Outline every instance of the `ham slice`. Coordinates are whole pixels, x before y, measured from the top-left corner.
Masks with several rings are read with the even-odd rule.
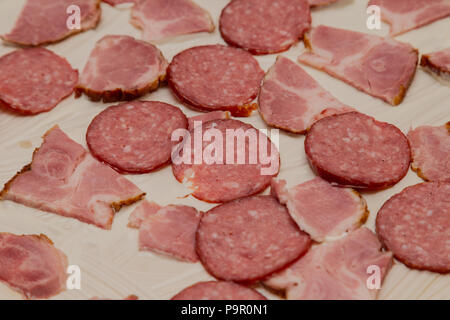
[[[274,64],[267,73],[260,91],[259,98],[259,108],[261,116],[268,125],[294,133],[303,133],[316,121],[325,116],[355,110],[340,102],[324,89],[298,65],[287,58],[279,56]]]
[[[450,121],[445,125],[436,127],[430,126],[422,126],[410,131],[408,134],[408,138],[411,148],[413,161],[411,167],[421,177],[427,181],[443,181],[450,182]]]
[[[196,121],[198,126],[199,125],[201,125],[206,122],[214,120],[226,119],[230,119],[230,112],[226,111],[212,111],[206,113],[188,118],[189,128],[187,129],[191,130],[194,129],[194,124]],[[199,124],[197,123],[200,121],[202,122]]]
[[[129,3],[132,4],[137,2],[139,0],[101,0],[104,2],[112,6],[117,6],[123,4]]]
[[[360,194],[351,189],[336,187],[321,178],[320,177],[295,186],[291,188],[287,188],[285,180],[272,180],[272,192],[277,198],[279,202],[286,205],[289,213],[293,219],[301,229],[310,235],[312,239],[318,242],[322,242],[327,238],[342,236],[345,232],[354,230],[361,226],[366,220],[369,212],[365,201]]]
[[[309,0],[309,5],[312,7],[322,6],[334,3],[338,1],[339,0]]]
[[[209,13],[194,2],[190,0],[147,0],[145,1],[137,1],[131,12],[131,24],[138,28],[143,30],[142,39],[149,42],[161,40],[180,35],[202,32],[214,32],[215,26]]]
[[[90,29],[95,28],[100,20],[101,15],[100,0],[27,0],[25,5],[11,32],[0,37],[5,41],[22,45],[35,46],[57,42],[62,40],[74,34]],[[71,14],[66,13],[70,5],[77,5],[80,9],[80,29],[68,29],[67,22]]]
[[[51,240],[44,235],[22,235],[20,236],[9,233],[0,233],[0,280],[19,292],[27,299],[42,299],[51,297],[58,294],[66,288],[66,283],[68,262],[65,254],[56,248],[54,246]]]
[[[134,210],[130,216],[129,221],[129,226],[135,228],[139,228],[139,249],[142,251],[152,251],[165,254],[186,262],[197,262],[198,258],[195,249],[195,235],[200,218],[200,214],[195,208],[181,205],[170,205],[165,207],[161,207],[153,202],[144,201],[141,205]]]
[[[381,18],[391,26],[390,35],[395,36],[431,23],[437,20],[450,16],[450,0],[370,0],[368,5],[378,5],[381,9]]]
[[[374,233],[365,227],[351,233],[343,239],[313,247],[305,256],[283,271],[269,278],[264,284],[276,290],[285,291],[287,299],[294,300],[324,300],[375,299],[379,290],[368,288],[367,283],[371,274],[367,271],[370,266],[378,266],[380,273],[380,286],[392,263],[392,252],[381,252],[381,245]]]
[[[448,48],[443,50],[427,54],[422,55],[421,60],[421,66],[426,70],[441,77],[445,80],[450,81],[450,48]]]
[[[55,213],[60,215],[77,219],[83,222],[89,223],[105,229],[111,229],[114,213],[124,205],[130,204],[139,200],[145,195],[138,187],[109,167],[97,161],[80,145],[68,137],[59,127],[55,126],[45,134],[43,144],[34,152],[32,163],[26,166],[14,177],[8,182],[0,193],[0,199],[10,200],[34,208]]]
[[[383,100],[393,105],[397,105],[401,103],[414,77],[418,58],[418,51],[410,45],[392,39],[341,29],[324,26],[319,26],[312,29],[305,39],[305,44],[309,51],[299,55],[299,61],[323,71],[345,82],[366,93]]]

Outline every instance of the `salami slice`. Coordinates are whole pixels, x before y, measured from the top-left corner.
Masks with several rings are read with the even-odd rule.
[[[257,96],[261,82],[264,76],[264,72],[260,67],[257,61],[248,53],[242,50],[221,45],[209,45],[205,46],[195,47],[183,51],[174,57],[168,68],[168,83],[173,93],[188,106],[203,111],[227,110],[236,116],[248,116],[256,108],[256,104],[251,103]]]
[[[450,182],[428,182],[408,187],[398,194],[389,199],[382,207],[378,213],[376,221],[376,227],[379,238],[386,247],[393,252],[396,258],[411,268],[442,273],[450,273]]]
[[[171,300],[267,300],[266,298],[255,290],[235,283],[222,281],[209,281],[205,282],[199,282],[183,290],[174,296]]]
[[[87,130],[86,138],[89,149],[96,158],[108,164],[119,172],[133,173],[137,174],[150,172],[169,162],[173,143],[171,139],[172,132],[177,129],[186,129],[188,125],[187,119],[180,109],[165,103],[154,101],[135,101],[109,107],[94,118]]]
[[[288,50],[291,46],[297,42],[309,28],[311,23],[311,18],[308,0],[233,0],[222,11],[219,22],[221,35],[228,44],[248,50],[250,53],[260,55],[280,52]]]
[[[217,278],[223,280],[241,282],[251,282],[256,281],[284,268],[304,254],[310,247],[310,239],[308,235],[302,232],[291,218],[285,208],[273,196],[254,196],[240,199],[220,205],[206,212],[202,217],[197,231],[196,244],[199,257],[207,271]]]
[[[369,116],[356,112],[350,112],[323,118],[315,123],[308,132],[305,141],[305,151],[312,169],[321,177],[335,184],[363,189],[381,189],[389,187],[395,184],[405,176],[409,167],[411,155],[410,147],[407,139],[397,127],[384,122],[380,122]]]
[[[84,93],[93,101],[113,102],[127,100],[131,100],[158,89],[161,84],[165,79],[166,74],[167,62],[159,49],[151,44],[135,39],[129,36],[108,35],[99,40],[91,53],[88,61],[81,75],[79,84],[76,89],[77,97]]]
[[[14,51],[0,58],[0,104],[14,111],[22,114],[31,115],[49,111],[56,107],[59,102],[68,96],[71,95],[78,80],[78,74],[65,59],[44,48],[33,48],[31,49],[23,49]]]
[[[196,125],[201,125],[206,122],[213,120],[225,119],[229,119],[231,114],[227,111],[211,111],[213,112],[209,112],[195,116],[191,117],[188,119],[189,125],[189,130],[193,129]]]
[[[259,193],[269,185],[272,177],[278,174],[280,162],[279,153],[275,145],[263,134],[250,125],[237,120],[229,119],[208,121],[190,131],[190,139],[183,142],[175,151],[172,157],[173,161],[172,165],[173,173],[178,181],[187,183],[193,191],[192,195],[201,200],[214,203],[224,202]]]

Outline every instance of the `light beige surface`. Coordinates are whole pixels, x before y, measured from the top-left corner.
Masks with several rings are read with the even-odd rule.
[[[0,205],[0,232],[11,232],[19,234],[45,233],[67,254],[70,264],[79,265],[82,271],[82,289],[67,291],[54,298],[61,299],[84,299],[96,296],[112,298],[121,298],[133,293],[144,299],[168,299],[180,290],[198,281],[211,279],[199,264],[183,263],[149,253],[139,253],[137,247],[137,231],[126,227],[128,216],[134,207],[125,208],[117,214],[111,231],[105,231],[74,220],[36,210],[5,200]],[[72,96],[64,101],[53,111],[31,117],[20,117],[0,111],[0,184],[5,183],[24,165],[30,161],[33,149],[41,144],[41,135],[56,123],[75,140],[85,145],[85,132],[90,120],[108,105],[100,103],[92,103],[84,97],[76,100]],[[396,108],[362,93],[343,83],[311,68],[304,67],[318,82],[344,103],[381,120],[395,124],[405,133],[412,127],[420,125],[441,125],[450,120],[450,87],[443,85],[419,68],[414,81],[403,103]],[[397,261],[385,281],[379,297],[383,299],[450,299],[450,276],[410,270]],[[129,9],[113,9],[102,3],[103,17],[97,29],[70,38],[48,48],[67,58],[75,68],[82,69],[91,50],[98,39],[107,34],[124,34],[139,37],[141,33],[129,24]],[[169,166],[152,174],[132,176],[128,177],[148,194],[147,198],[164,205],[171,203],[191,205],[205,211],[214,206],[189,197],[182,199],[189,191],[176,181]],[[375,32],[366,29],[365,0],[343,0],[333,5],[312,10],[313,25],[322,24],[382,35],[388,34],[387,26],[383,24],[382,29]],[[304,137],[281,133],[280,141],[282,164],[279,177],[287,179],[290,184],[299,183],[313,177],[304,154],[303,143]],[[422,53],[442,49],[450,45],[450,20],[448,18],[398,37],[399,40],[410,42]],[[213,34],[198,34],[179,37],[157,44],[169,61],[179,51],[196,45],[223,43],[217,28]],[[377,211],[387,199],[407,186],[421,182],[414,172],[409,171],[408,176],[391,189],[380,192],[364,194],[371,213],[366,226],[373,229]],[[0,0],[0,34],[9,31],[24,2],[23,0]],[[179,106],[189,116],[197,113],[184,107],[174,99],[167,88],[163,88],[143,99],[159,100]],[[210,11],[216,24],[221,10],[226,4],[227,0],[195,0],[199,4]],[[17,299],[21,296],[0,283],[0,299]],[[267,70],[275,61],[276,55],[257,57],[263,69]],[[300,42],[283,55],[295,60],[304,47]],[[251,117],[243,120],[259,128],[266,128],[257,112]],[[15,48],[0,45],[0,55],[10,52]],[[274,297],[263,289],[264,294]]]

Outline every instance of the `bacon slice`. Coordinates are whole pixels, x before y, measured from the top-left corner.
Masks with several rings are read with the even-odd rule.
[[[450,81],[450,48],[448,48],[443,50],[427,54],[422,55],[421,60],[421,66],[427,70],[441,77],[445,80]]]
[[[383,100],[393,105],[397,105],[401,103],[414,77],[418,58],[418,51],[409,44],[390,39],[347,30],[323,26],[319,26],[312,29],[309,35],[305,36],[305,43],[309,50],[298,57],[299,61],[323,71],[345,82],[366,93]]]
[[[279,56],[274,64],[267,73],[260,91],[259,98],[259,108],[261,116],[266,123],[271,126],[295,133],[303,133],[316,121],[325,116],[355,110],[340,102],[324,89],[298,65],[287,58]]]
[[[354,230],[359,227],[366,221],[369,212],[365,201],[360,194],[351,189],[332,186],[331,184],[320,178],[316,178],[291,188],[287,188],[285,180],[272,180],[272,192],[277,198],[279,202],[286,205],[289,213],[293,219],[301,229],[310,235],[313,240],[320,242],[324,241],[327,237],[337,237],[343,235],[345,232]]]
[[[101,15],[100,0],[28,0],[22,10],[18,18],[12,31],[8,34],[1,36],[2,39],[8,42],[24,45],[35,46],[57,42],[77,33],[90,29],[95,28],[100,20]],[[68,29],[67,22],[71,15],[67,13],[67,9],[73,5],[78,6],[80,10],[81,20],[80,29]]]
[[[68,265],[67,257],[63,252],[54,247],[52,241],[44,235],[22,235],[20,236],[9,233],[0,233],[0,280],[19,292],[27,299],[43,299],[56,295],[65,289],[67,275],[66,272]]]
[[[411,148],[413,161],[411,167],[422,178],[427,181],[436,181],[438,180],[450,182],[450,121],[445,125],[436,127],[428,126],[422,126],[415,129],[408,133],[408,138]]]
[[[450,0],[370,0],[368,5],[378,5],[381,9],[381,18],[391,26],[390,35],[395,36],[431,23],[443,18],[450,16]]]
[[[10,200],[34,208],[55,213],[60,215],[77,219],[83,222],[89,223],[105,229],[110,229],[112,224],[115,211],[120,210],[121,206],[133,203],[141,199],[145,194],[132,183],[109,167],[97,161],[80,145],[68,137],[59,127],[55,126],[44,135],[44,141],[40,148],[34,152],[32,163],[26,166],[14,177],[8,182],[0,193],[0,199]]]
[[[285,291],[287,299],[294,300],[322,300],[375,299],[379,290],[368,288],[367,283],[371,273],[368,273],[368,267],[374,266],[379,268],[381,278],[380,286],[391,266],[392,262],[392,252],[381,252],[381,245],[374,233],[365,227],[351,233],[343,239],[313,247],[306,255],[285,270],[273,276],[263,283],[276,290]]]
[[[195,208],[181,205],[170,205],[165,207],[161,207],[153,202],[144,201],[141,205],[134,210],[130,216],[128,227],[139,228],[139,249],[142,251],[153,251],[159,253],[163,253],[183,261],[192,262],[198,262],[198,257],[195,251],[195,235],[200,218],[200,214]]]
[[[210,14],[191,0],[148,0],[144,1],[136,1],[131,13],[131,24],[138,28],[143,30],[142,39],[149,42],[162,40],[171,37],[187,34],[202,32],[213,32],[215,27]]]

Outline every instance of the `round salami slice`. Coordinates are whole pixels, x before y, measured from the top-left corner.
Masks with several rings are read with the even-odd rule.
[[[311,127],[306,136],[305,143],[305,152],[312,168],[318,175],[332,183],[364,189],[381,189],[389,187],[395,184],[405,176],[408,170],[411,158],[411,151],[407,138],[398,128],[388,123],[380,122],[369,116],[356,112],[350,112],[342,114],[334,115],[319,120]]]
[[[257,61],[248,53],[242,50],[221,45],[208,45],[191,48],[183,51],[174,57],[167,70],[169,85],[175,95],[183,102],[195,109],[206,111],[224,110],[229,111],[235,116],[248,116],[257,107],[252,101],[256,98],[264,73]]]
[[[450,182],[427,182],[408,187],[398,194],[389,199],[382,207],[378,213],[376,221],[376,227],[379,238],[386,247],[393,252],[395,257],[406,265],[412,268],[442,273],[450,273]]]
[[[30,49],[22,49],[14,51],[0,58],[0,104],[14,111],[22,114],[31,115],[49,111],[58,105],[58,103],[68,96],[72,94],[78,80],[78,74],[65,59],[44,48],[32,48]]]
[[[94,118],[88,128],[86,138],[88,146],[92,154],[101,161],[105,162],[118,171],[137,174],[150,172],[169,162],[173,143],[170,138],[173,131],[180,128],[186,129],[188,125],[187,119],[180,109],[165,103],[154,101],[136,101],[109,107]]]
[[[219,119],[206,122],[190,131],[190,139],[185,139],[176,149],[172,157],[172,167],[174,175],[179,182],[186,182],[193,191],[192,195],[201,200],[214,203],[226,202],[239,198],[256,194],[264,190],[270,183],[272,177],[278,175],[280,163],[279,153],[276,147],[267,136],[250,125],[234,119]]]
[[[287,50],[300,39],[309,28],[311,23],[311,18],[308,0],[233,0],[224,8],[221,14],[219,24],[220,31],[223,38],[228,44],[248,50],[250,53],[260,55],[281,52]]]
[[[218,279],[223,280],[241,282],[251,282],[259,280],[273,273],[282,269],[302,256],[310,247],[310,237],[300,230],[287,211],[286,207],[282,205],[272,196],[253,196],[240,199],[220,205],[206,212],[202,217],[197,231],[196,242],[197,253],[206,270]]]
[[[205,282],[199,282],[183,290],[174,296],[171,300],[267,300],[266,298],[255,290],[235,283],[223,281],[209,281]]]

